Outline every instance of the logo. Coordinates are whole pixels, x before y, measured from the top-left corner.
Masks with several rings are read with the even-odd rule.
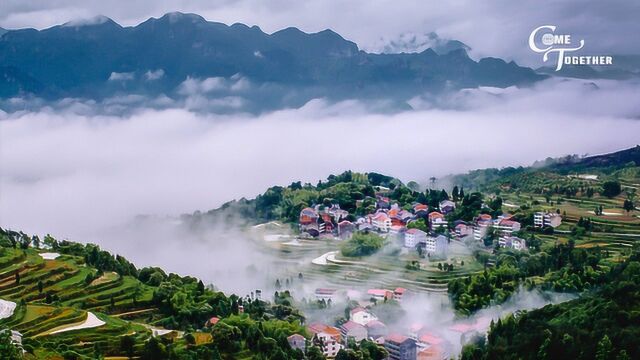
[[[583,48],[586,42],[582,39],[576,44],[573,43],[573,37],[569,34],[556,34],[556,25],[543,25],[533,30],[529,37],[529,46],[534,52],[543,54],[543,61],[546,62],[549,60],[551,54],[557,53],[557,63],[555,71],[561,70],[564,65],[612,65],[613,58],[610,56],[597,55],[591,56],[573,56],[567,55]],[[544,45],[540,48],[538,44]]]

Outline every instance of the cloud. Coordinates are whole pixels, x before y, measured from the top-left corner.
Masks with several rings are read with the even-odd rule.
[[[112,81],[129,81],[134,79],[135,75],[133,72],[112,72],[107,80]]]
[[[149,98],[137,95],[123,95],[100,103],[71,99],[53,103],[42,102],[38,109],[0,113],[0,226],[40,234],[51,233],[62,238],[97,242],[115,250],[128,250],[115,229],[126,227],[136,215],[171,216],[214,208],[233,198],[253,197],[272,185],[285,185],[297,180],[314,183],[330,174],[347,170],[385,173],[402,179],[419,181],[478,168],[531,164],[536,160],[569,154],[602,153],[636,145],[640,140],[639,104],[635,100],[639,84],[627,82],[546,81],[533,88],[499,90],[493,89],[465,90],[440,98],[417,98],[413,104],[416,110],[394,112],[370,110],[386,108],[384,104],[370,104],[355,100],[334,103],[321,99],[313,100],[301,107],[253,115],[243,112],[244,100],[232,96],[208,97],[197,92],[223,84],[228,87],[242,80],[194,80],[193,90],[183,103],[164,97]],[[151,257],[130,253],[145,261],[166,261],[171,268],[189,272],[205,273],[208,268],[183,261],[172,263],[169,253]],[[219,114],[196,110],[215,106],[238,107],[238,113]],[[16,98],[10,102],[26,108],[29,100]],[[123,116],[116,109],[133,108]],[[207,245],[193,248],[201,252]]]
[[[159,69],[155,70],[148,70],[145,74],[145,76],[146,80],[151,81],[158,80],[164,77],[165,73],[163,69]]]

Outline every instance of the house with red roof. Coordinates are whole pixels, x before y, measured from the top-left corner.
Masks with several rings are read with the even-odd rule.
[[[393,297],[393,292],[389,290],[383,289],[370,289],[366,292],[370,297],[378,301],[383,301],[386,299],[392,299]]]
[[[214,325],[218,323],[220,319],[217,317],[212,317],[206,322],[205,326],[208,327],[214,326]]]
[[[407,291],[406,289],[401,287],[397,287],[394,291],[394,297],[393,295],[394,300],[398,301],[398,302],[402,301],[402,300],[405,295]]]
[[[428,217],[431,230],[434,230],[440,227],[447,227],[447,220],[446,222],[445,217],[442,213],[434,211],[430,213],[429,213]]]
[[[426,241],[427,233],[421,230],[414,228],[407,230],[404,235],[404,246],[408,248],[414,248],[420,243]]]
[[[389,355],[388,359],[397,360],[412,360],[416,359],[417,355],[417,349],[415,340],[403,335],[397,334],[391,334],[385,337],[384,347],[388,351]]]
[[[385,324],[378,320],[373,320],[368,322],[365,326],[368,332],[368,337],[375,340],[382,337],[386,336],[388,333],[387,327]]]
[[[368,335],[366,327],[362,325],[350,320],[342,324],[340,328],[342,337],[345,345],[347,345],[349,339],[353,339],[357,343],[367,338]]]
[[[389,231],[391,226],[392,226],[391,219],[386,213],[382,212],[378,212],[371,217],[371,223],[376,230],[380,232],[387,232]]]
[[[470,226],[464,223],[458,223],[455,227],[454,229],[455,233],[458,238],[463,238],[473,234],[473,227]]]

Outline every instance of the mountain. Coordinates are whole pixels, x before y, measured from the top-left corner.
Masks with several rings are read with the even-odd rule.
[[[640,165],[640,145],[636,145],[635,147],[601,155],[590,156],[576,159],[572,157],[562,160],[562,159],[548,168],[562,172],[577,171],[588,169],[612,169],[624,167],[633,164],[635,166]]]
[[[23,75],[26,82],[37,82],[43,86],[37,88],[0,79],[0,92],[6,97],[28,90],[39,96],[53,99],[71,96],[94,98],[108,97],[120,92],[175,95],[177,87],[188,78],[230,77],[239,74],[256,84],[269,84],[279,89],[293,89],[296,93],[309,92],[309,97],[325,96],[338,98],[388,96],[408,97],[420,92],[465,87],[526,85],[545,78],[532,70],[500,59],[488,58],[475,61],[467,55],[465,46],[453,42],[443,43],[440,50],[428,49],[419,53],[374,54],[361,51],[356,44],[329,30],[313,33],[306,33],[296,28],[287,28],[268,35],[256,26],[250,27],[243,24],[228,25],[208,21],[198,15],[175,12],[151,19],[132,27],[123,27],[106,17],[70,22],[42,30],[28,29],[10,30],[0,38],[0,66],[14,68]],[[160,71],[163,76],[150,80],[146,73]]]
[[[385,42],[380,52],[385,53],[418,53],[430,48],[438,54],[443,55],[455,50],[462,49],[466,51],[472,50],[469,46],[457,40],[449,40],[440,38],[434,31],[426,34],[404,33],[402,34],[395,39],[384,41]]]

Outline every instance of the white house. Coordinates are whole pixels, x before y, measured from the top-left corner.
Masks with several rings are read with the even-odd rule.
[[[441,257],[447,256],[446,255],[448,247],[448,240],[445,236],[441,235],[435,236],[427,236],[425,240],[425,251],[431,255],[435,255]]]
[[[429,213],[428,217],[431,228],[433,230],[440,227],[445,227],[447,226],[447,222],[443,214],[434,211],[434,212]]]
[[[508,237],[514,232],[518,232],[521,228],[521,224],[516,221],[505,219],[499,219],[494,222],[493,228],[499,232],[501,236]]]
[[[500,237],[499,240],[499,244],[501,247],[510,248],[512,249],[521,251],[522,250],[526,250],[526,241],[523,239],[513,236],[509,236],[511,237]]]
[[[352,309],[350,312],[350,317],[349,319],[355,323],[359,324],[363,326],[369,323],[370,321],[377,320],[377,317],[364,309],[360,307],[359,307]]]
[[[535,212],[534,215],[534,226],[541,228],[548,226],[555,228],[561,224],[562,218],[559,214],[555,213],[541,212]]]
[[[337,354],[343,347],[338,338],[326,332],[320,332],[315,335],[315,343],[319,343],[323,353],[327,358],[334,358]]]
[[[418,244],[422,242],[426,242],[427,234],[423,231],[418,229],[412,228],[414,229],[409,229],[405,232],[404,239],[404,246],[408,248],[415,248]]]
[[[391,219],[386,213],[382,212],[378,212],[378,213],[372,216],[371,218],[371,222],[374,228],[379,231],[382,232],[388,232],[390,228],[392,225]]]

